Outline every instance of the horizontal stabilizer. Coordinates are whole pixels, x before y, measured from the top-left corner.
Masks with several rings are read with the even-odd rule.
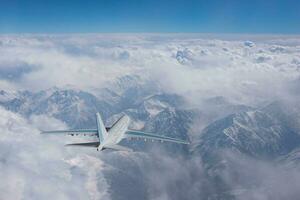
[[[104,149],[108,149],[120,151],[130,151],[128,152],[132,151],[133,151],[133,150],[127,147],[115,144],[113,145],[106,145],[105,144]]]
[[[86,143],[74,143],[64,145],[66,146],[75,146],[90,147],[96,147],[97,148],[100,144],[100,142],[90,142]]]

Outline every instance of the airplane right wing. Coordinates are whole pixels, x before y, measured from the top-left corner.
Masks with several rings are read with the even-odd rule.
[[[98,137],[97,130],[98,129],[72,129],[70,130],[63,130],[47,131],[42,131],[41,134],[46,134],[61,135],[59,134],[74,136],[94,136]]]
[[[144,132],[135,130],[127,130],[127,132],[125,134],[126,137],[133,138],[141,138],[154,140],[171,142],[183,144],[189,144],[189,142],[183,140],[170,137],[160,135],[149,133]]]

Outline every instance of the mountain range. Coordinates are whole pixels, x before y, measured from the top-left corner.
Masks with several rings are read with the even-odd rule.
[[[185,162],[193,163],[195,159],[200,159],[203,166],[205,180],[214,188],[202,193],[202,199],[238,199],[241,193],[248,193],[245,189],[249,182],[241,183],[238,195],[236,187],[230,187],[224,174],[241,165],[234,158],[257,160],[288,168],[298,169],[300,161],[300,136],[298,123],[300,119],[299,110],[296,106],[291,109],[283,102],[279,101],[269,102],[262,106],[255,107],[247,105],[233,103],[221,96],[213,97],[206,99],[202,102],[203,107],[189,106],[184,97],[160,91],[152,81],[143,81],[137,76],[124,76],[104,88],[91,91],[85,91],[74,89],[53,88],[36,92],[28,91],[0,91],[0,105],[6,109],[28,118],[34,115],[44,115],[55,118],[63,122],[70,128],[88,128],[95,127],[95,113],[100,111],[108,127],[124,113],[130,116],[132,120],[131,127],[151,132],[155,132],[192,141],[189,147],[168,144],[146,144],[142,141],[124,142],[124,144],[142,152],[130,155],[112,154],[108,157],[102,157],[106,162],[117,166],[112,170],[106,170],[104,174],[111,186],[112,199],[144,199],[149,198],[149,188],[153,187],[146,181],[150,178],[140,169],[154,162],[154,158],[160,158],[160,154],[169,157],[176,155],[175,159],[180,159],[179,163]],[[185,167],[190,176],[197,167]],[[169,189],[175,189],[185,192],[172,183]],[[198,182],[200,177],[195,176],[189,183]],[[153,157],[143,153],[143,149],[147,149]],[[178,57],[185,55],[178,52]],[[157,147],[159,151],[155,151],[153,147]],[[180,186],[180,178],[177,182]],[[174,198],[180,199],[180,195]]]

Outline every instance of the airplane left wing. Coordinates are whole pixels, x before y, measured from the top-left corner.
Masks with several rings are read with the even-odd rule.
[[[105,144],[104,149],[109,149],[119,151],[129,151],[129,152],[133,151],[133,150],[127,147],[121,145],[115,144],[113,145],[106,145]]]
[[[154,140],[171,142],[175,143],[186,144],[191,144],[187,141],[186,141],[179,139],[174,138],[160,135],[153,134],[135,130],[127,130],[125,134],[126,137],[131,138],[141,138]]]
[[[75,136],[94,136],[98,137],[97,130],[98,129],[73,129],[71,130],[63,130],[47,131],[42,131],[41,134],[59,134],[57,135],[61,134]]]
[[[75,146],[90,147],[94,147],[94,148],[99,146],[100,144],[100,142],[88,142],[86,143],[74,143],[64,145],[66,146]]]

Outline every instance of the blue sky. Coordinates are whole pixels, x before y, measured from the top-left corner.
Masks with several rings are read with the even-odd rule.
[[[0,33],[66,33],[73,32],[77,33],[94,32],[190,32],[213,33],[279,33],[300,34],[300,1],[294,0],[225,0],[221,1],[213,0],[126,0],[68,0],[0,0]]]

